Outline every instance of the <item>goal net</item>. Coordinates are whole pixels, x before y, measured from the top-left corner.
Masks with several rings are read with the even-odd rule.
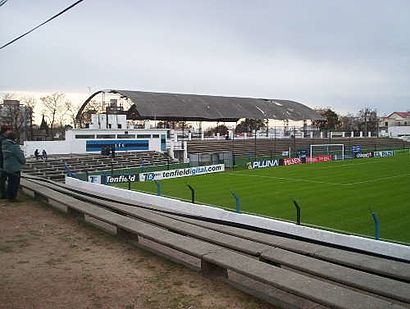
[[[310,158],[312,161],[312,158],[318,156],[331,155],[333,160],[344,160],[345,158],[345,148],[344,144],[320,144],[316,145],[310,145]]]

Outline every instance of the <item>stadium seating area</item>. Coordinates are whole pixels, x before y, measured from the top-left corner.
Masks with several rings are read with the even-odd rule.
[[[238,140],[194,140],[188,142],[188,153],[208,153],[215,152],[232,151],[237,157],[254,156],[256,151],[256,157],[267,156],[276,156],[281,155],[282,152],[290,149],[293,151],[300,149],[309,149],[311,144],[329,144],[331,143],[344,144],[347,150],[353,145],[360,145],[362,149],[372,151],[376,150],[397,149],[410,148],[410,142],[406,142],[400,139],[384,138],[335,138],[331,140],[327,139],[257,139],[256,144],[254,139],[250,138],[246,140],[242,139]]]
[[[57,155],[49,156],[47,161],[41,160],[37,160],[33,157],[28,159],[23,171],[25,173],[50,179],[57,181],[61,181],[64,179],[65,171],[65,165],[67,165],[71,172],[78,173],[88,173],[107,170],[128,168],[135,167],[139,167],[143,162],[144,166],[157,165],[163,165],[168,163],[169,157],[164,154],[156,152],[130,152],[126,153],[117,153],[114,158],[97,154],[84,154],[86,155],[77,154]]]

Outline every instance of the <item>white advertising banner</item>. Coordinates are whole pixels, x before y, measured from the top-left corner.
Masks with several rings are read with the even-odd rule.
[[[214,165],[202,166],[186,168],[170,170],[156,171],[152,172],[140,173],[139,176],[139,181],[149,181],[167,179],[182,177],[193,176],[226,171],[225,170],[225,164],[218,164]]]
[[[389,150],[387,151],[375,151],[374,153],[374,157],[387,157],[394,156],[394,150]]]

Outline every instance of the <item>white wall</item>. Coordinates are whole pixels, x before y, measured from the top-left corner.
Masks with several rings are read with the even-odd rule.
[[[72,187],[94,192],[103,196],[118,197],[122,199],[126,199],[135,204],[141,203],[164,208],[182,213],[234,222],[258,227],[266,229],[288,233],[306,238],[358,249],[388,256],[404,259],[410,262],[410,247],[402,245],[351,235],[342,234],[294,224],[287,222],[260,217],[255,215],[239,214],[219,208],[185,202],[174,199],[147,194],[94,183],[87,182],[76,179],[70,177],[66,177],[66,184]]]
[[[25,141],[22,148],[26,157],[34,155],[35,150],[38,149],[41,155],[43,148],[49,154],[58,154],[81,153],[85,153],[85,140],[79,141],[68,141],[62,140],[64,141]]]
[[[397,137],[405,135],[410,136],[410,126],[391,126],[393,127],[389,127],[388,130],[389,136],[393,137]]]
[[[86,152],[86,140],[97,140],[101,141],[108,140],[113,140],[116,138],[102,139],[93,138],[83,139],[76,139],[75,135],[92,135],[95,137],[100,134],[108,134],[116,136],[125,134],[126,131],[130,135],[132,134],[136,136],[139,134],[159,135],[159,138],[143,138],[148,140],[148,151],[154,151],[161,152],[161,134],[167,134],[167,130],[156,129],[146,130],[141,129],[137,130],[131,129],[130,130],[124,129],[115,129],[111,130],[103,129],[73,129],[71,130],[67,130],[65,134],[66,139],[62,141],[25,141],[23,147],[22,147],[26,157],[33,155],[35,150],[38,149],[41,153],[44,148],[48,154],[64,154],[79,153],[77,154],[86,153],[100,153],[98,152]],[[136,138],[126,140],[142,140]],[[117,139],[122,139],[121,137]]]

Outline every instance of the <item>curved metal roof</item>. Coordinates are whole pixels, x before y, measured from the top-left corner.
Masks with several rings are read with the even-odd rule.
[[[175,120],[175,119],[182,120],[226,121],[236,121],[241,118],[261,119],[292,120],[314,120],[323,118],[313,110],[305,105],[291,100],[286,100],[254,98],[217,96],[151,92],[120,90],[103,90],[95,93],[86,100],[80,109],[77,118],[81,117],[81,114],[87,104],[93,97],[102,92],[118,94],[129,99],[133,104],[128,113],[129,118],[140,119]]]

